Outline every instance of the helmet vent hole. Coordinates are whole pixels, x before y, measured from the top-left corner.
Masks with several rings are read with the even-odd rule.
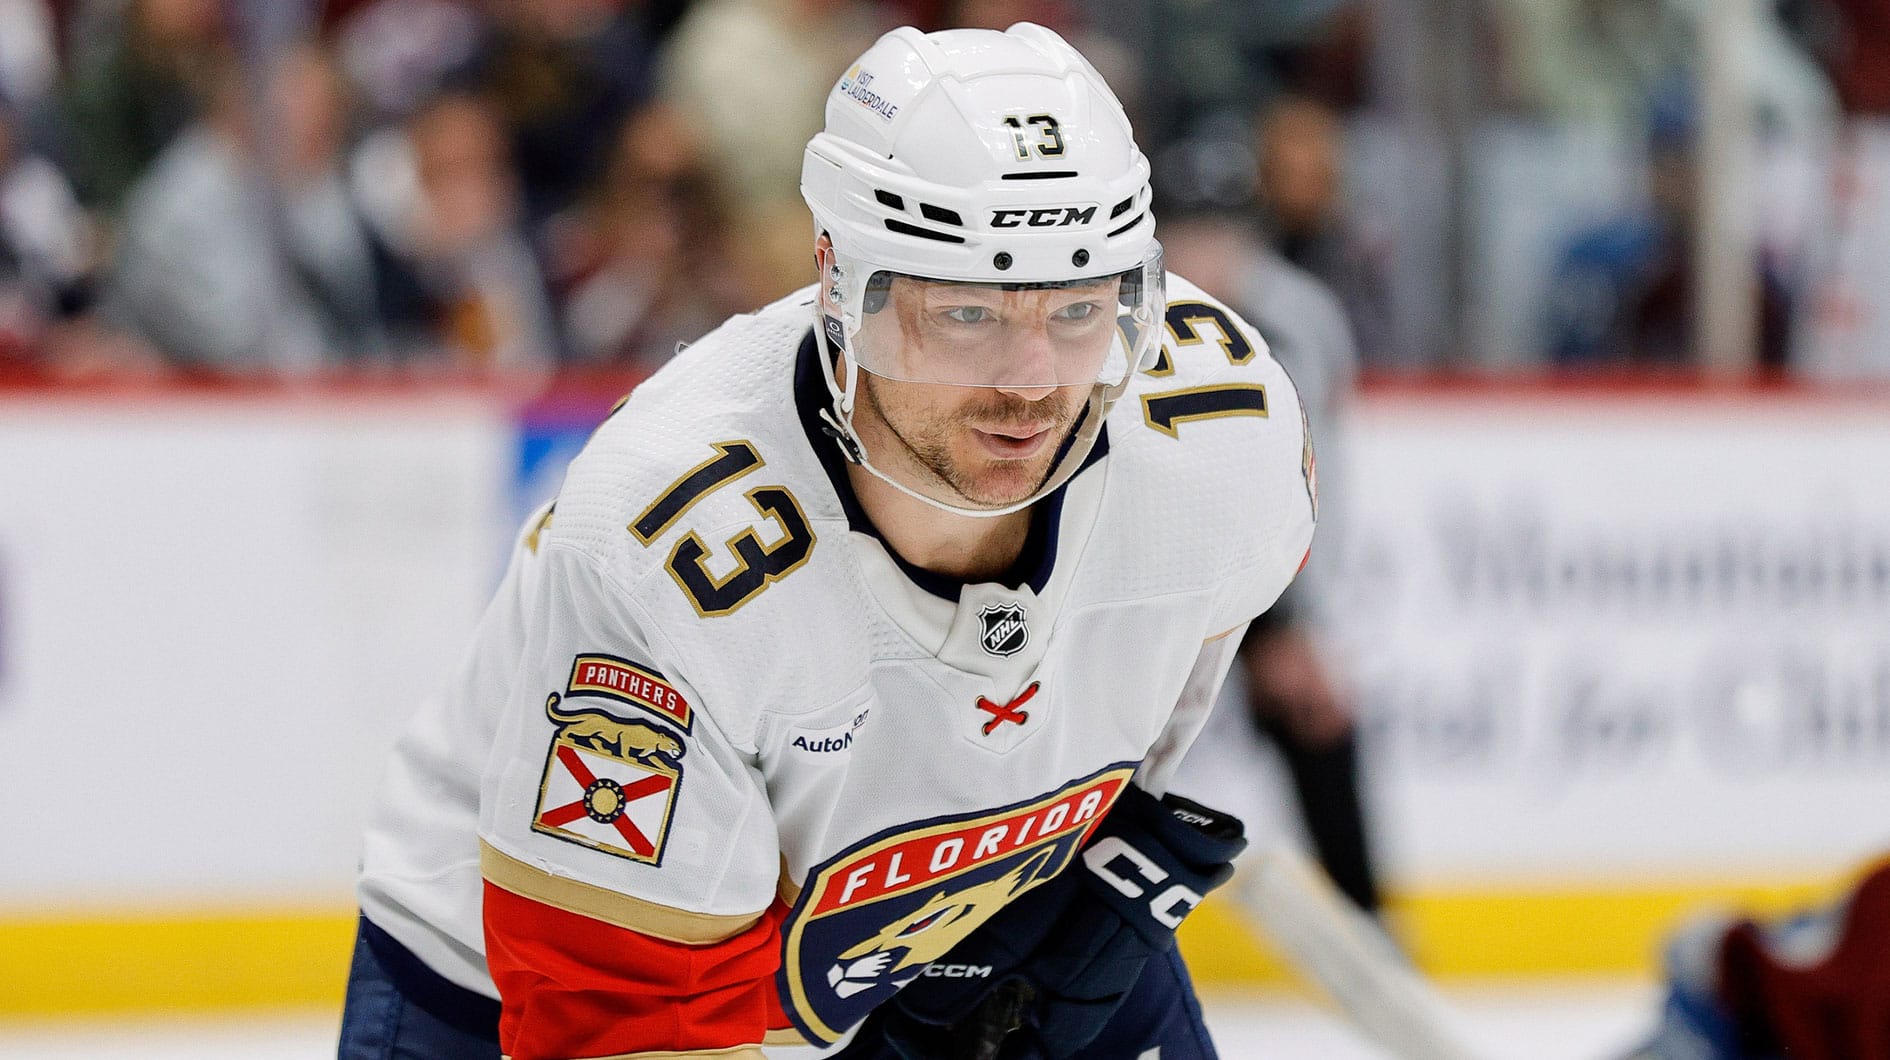
[[[1012,265],[1013,261],[1011,253],[999,251],[995,256],[993,260],[993,264],[996,269],[1000,271],[1008,270]]]
[[[920,203],[919,206],[922,216],[927,219],[935,222],[953,225],[962,227],[964,223],[960,214],[955,211],[936,206],[928,203]]]
[[[1135,204],[1136,196],[1132,196],[1113,206],[1108,218],[1112,220],[1128,211]]]
[[[1146,212],[1137,215],[1125,224],[1109,232],[1105,238],[1113,238],[1129,231],[1141,223],[1147,216]]]
[[[905,207],[901,196],[882,189],[876,189],[874,193],[876,198],[880,203],[893,209],[903,211]]]
[[[1006,173],[1001,175],[1001,179],[1008,180],[1039,180],[1073,178],[1080,176],[1078,171],[1038,171],[1036,172]]]
[[[963,237],[914,225],[896,219],[888,218],[882,222],[887,229],[897,233],[947,243],[962,244],[966,241]]]

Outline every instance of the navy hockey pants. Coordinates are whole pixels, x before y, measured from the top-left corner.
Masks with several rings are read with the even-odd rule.
[[[350,974],[342,1025],[338,1060],[499,1060],[497,1002],[444,980],[389,936],[362,917]],[[1214,1060],[1215,1056],[1189,975],[1178,953],[1171,948],[1164,957],[1152,958],[1131,993],[1083,1057],[1087,1060]]]
[[[347,1060],[501,1060],[498,1042],[499,1003],[448,981],[424,965],[414,954],[363,917],[359,926],[345,1002],[338,1057]]]

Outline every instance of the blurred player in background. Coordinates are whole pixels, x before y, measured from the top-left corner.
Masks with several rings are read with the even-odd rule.
[[[1304,364],[1305,370],[1337,377],[1333,368],[1320,368],[1321,363],[1383,362],[1389,358],[1392,329],[1391,292],[1382,261],[1368,248],[1347,211],[1344,193],[1346,142],[1340,113],[1311,96],[1286,95],[1265,102],[1253,117],[1254,195],[1252,205],[1264,243],[1279,257],[1317,280],[1341,304],[1350,349],[1341,355],[1327,343],[1328,352]],[[1333,408],[1353,383],[1348,374],[1333,392]]]
[[[633,393],[574,461],[556,503],[530,520],[466,663],[446,695],[424,707],[397,748],[364,848],[360,931],[341,1038],[342,1057],[758,1056],[763,1043],[846,1044],[849,1057],[1210,1057],[1214,1053],[1172,933],[1246,845],[1239,821],[1168,793],[1250,621],[1270,606],[1305,562],[1315,511],[1309,438],[1293,386],[1239,315],[1162,267],[1145,161],[1116,99],[1090,65],[1052,31],[1022,23],[1007,31],[892,32],[844,71],[825,97],[826,126],[806,147],[800,185],[817,223],[817,284],[714,330]]]
[[[1205,739],[1198,742],[1184,769],[1185,786],[1233,807],[1249,822],[1278,818],[1264,778],[1255,768],[1267,742],[1276,748],[1292,780],[1306,837],[1335,885],[1361,908],[1376,913],[1380,899],[1359,790],[1357,729],[1353,710],[1319,642],[1320,614],[1330,604],[1329,567],[1316,555],[1286,596],[1248,629],[1234,676],[1222,693]],[[1178,271],[1195,276],[1257,327],[1298,389],[1318,443],[1319,469],[1330,483],[1330,469],[1340,465],[1342,408],[1356,378],[1356,354],[1341,304],[1317,279],[1282,258],[1236,218],[1205,214],[1171,225],[1165,239]],[[1321,499],[1322,534],[1330,520],[1330,490]]]
[[[1668,990],[1658,1033],[1631,1060],[1870,1060],[1890,1056],[1890,858],[1869,866],[1842,896],[1818,908],[1764,922],[1725,911],[1701,915],[1676,932],[1667,945]]]
[[[1311,99],[1288,97],[1263,105],[1256,120],[1251,184],[1229,183],[1225,202],[1202,201],[1210,185],[1182,161],[1163,187],[1182,200],[1197,191],[1190,215],[1164,227],[1164,245],[1172,265],[1235,308],[1266,337],[1270,350],[1294,381],[1318,445],[1319,473],[1330,484],[1334,468],[1344,468],[1344,417],[1360,365],[1347,306],[1320,278],[1288,259],[1276,243],[1318,260],[1346,258],[1339,250],[1308,251],[1335,241],[1328,219],[1338,207],[1340,158],[1336,117]],[[1251,626],[1209,727],[1184,766],[1185,787],[1231,808],[1252,826],[1279,819],[1262,764],[1271,744],[1290,776],[1306,838],[1332,881],[1361,909],[1376,913],[1381,899],[1360,794],[1357,729],[1353,708],[1318,638],[1333,601],[1331,559],[1340,553],[1335,541],[1331,490],[1321,497],[1321,548],[1283,599]]]

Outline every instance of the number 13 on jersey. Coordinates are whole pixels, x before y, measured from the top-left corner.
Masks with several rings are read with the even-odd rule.
[[[780,530],[780,538],[765,546],[756,526],[742,530],[723,544],[736,560],[735,569],[719,577],[711,572],[710,547],[693,530],[674,545],[667,563],[669,573],[700,614],[707,618],[730,614],[808,561],[816,538],[797,500],[785,486],[765,485],[748,490],[744,496],[762,517]],[[714,443],[717,455],[685,473],[638,516],[628,529],[647,547],[701,499],[758,468],[764,463],[752,445],[744,441]]]
[[[1214,384],[1146,394],[1142,398],[1145,422],[1161,433],[1179,438],[1178,425],[1183,422],[1234,416],[1270,416],[1265,384],[1242,382]],[[1229,364],[1237,367],[1249,364],[1257,351],[1228,314],[1219,307],[1203,302],[1176,302],[1166,307],[1166,325],[1178,348],[1203,344],[1204,340],[1198,326],[1210,323],[1220,334],[1219,345]],[[1174,372],[1171,354],[1164,348],[1157,363],[1145,373],[1158,378]]]

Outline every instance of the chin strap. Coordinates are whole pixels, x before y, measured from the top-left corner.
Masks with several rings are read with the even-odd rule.
[[[848,462],[856,465],[865,466],[864,451],[851,435],[846,426],[837,419],[830,408],[822,408],[817,412],[822,422],[822,432],[833,439],[839,446],[844,457]]]

